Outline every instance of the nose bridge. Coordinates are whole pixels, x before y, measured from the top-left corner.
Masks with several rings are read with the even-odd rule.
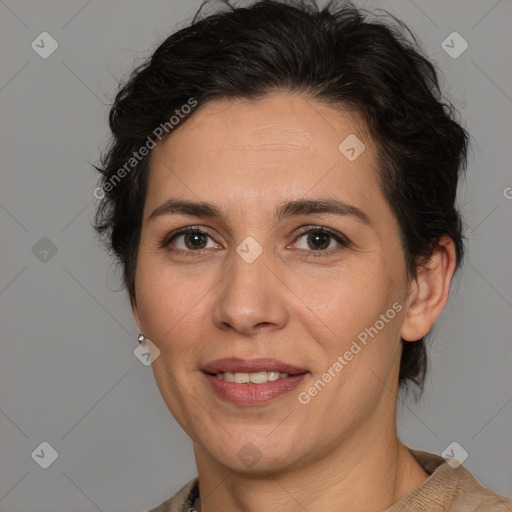
[[[275,326],[282,327],[287,318],[286,308],[276,277],[270,268],[272,259],[258,242],[252,237],[247,237],[236,248],[231,256],[231,267],[225,278],[218,284],[222,287],[214,309],[214,322],[219,327],[225,329],[230,327],[245,334],[250,334],[255,327],[260,324],[271,324]]]

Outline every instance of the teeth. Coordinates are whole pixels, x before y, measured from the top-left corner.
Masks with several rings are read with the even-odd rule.
[[[228,382],[243,383],[261,384],[270,381],[274,381],[280,378],[287,378],[289,374],[273,371],[260,371],[262,372],[246,373],[238,373],[228,372],[220,373],[220,372],[216,374],[218,378],[228,381]]]

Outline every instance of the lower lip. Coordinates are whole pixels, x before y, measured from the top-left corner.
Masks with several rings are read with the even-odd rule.
[[[215,375],[211,375],[207,373],[202,372],[210,383],[215,392],[224,399],[239,405],[259,405],[270,401],[291,391],[298,386],[307,374],[307,372],[302,374],[292,376],[260,384],[241,384],[233,382],[229,382],[219,378]]]

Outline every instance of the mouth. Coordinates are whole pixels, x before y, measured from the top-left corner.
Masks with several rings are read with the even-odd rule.
[[[238,405],[259,405],[287,393],[296,387],[299,383],[309,372],[305,369],[273,359],[265,358],[252,359],[226,358],[214,361],[205,366],[202,371],[216,393],[222,398]]]
[[[270,358],[261,358],[245,359],[232,357],[228,358],[218,359],[207,364],[202,371],[210,375],[214,375],[229,382],[244,383],[252,383],[257,384],[303,374],[308,372],[308,370],[285,362]]]
[[[271,371],[261,371],[259,372],[226,372],[208,373],[208,375],[215,376],[218,378],[228,382],[233,382],[239,384],[257,384],[257,385],[282,379],[286,379],[292,377],[288,374],[283,372]],[[308,372],[304,372],[295,375],[301,375]]]

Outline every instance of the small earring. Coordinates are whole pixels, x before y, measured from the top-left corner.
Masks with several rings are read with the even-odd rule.
[[[145,341],[146,339],[142,333],[139,333],[138,340],[139,343],[141,343]]]

